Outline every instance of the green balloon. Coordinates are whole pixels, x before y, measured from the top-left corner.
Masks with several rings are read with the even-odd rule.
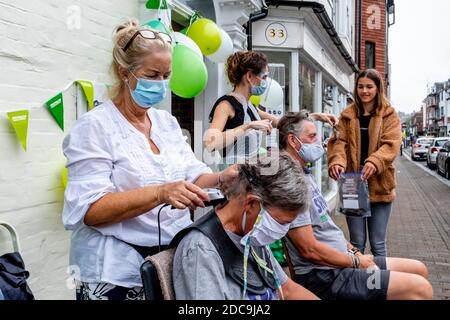
[[[200,94],[206,86],[208,79],[207,69],[201,57],[189,48],[183,45],[177,44],[173,50],[172,73],[170,84],[171,90],[178,96],[185,98],[191,98]]]
[[[179,31],[181,33],[185,35],[187,35],[188,27],[185,28]]]
[[[206,18],[202,18],[195,21],[190,27],[187,36],[194,40],[200,48],[202,52],[205,56],[212,54],[218,50],[222,42],[220,29],[214,22]]]
[[[144,26],[148,26],[156,30],[166,33],[168,33],[167,29],[163,23],[161,21],[157,20],[153,20],[145,24],[144,25]]]

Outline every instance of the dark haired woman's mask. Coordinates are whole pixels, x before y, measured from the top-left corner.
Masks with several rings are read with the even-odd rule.
[[[252,86],[251,89],[251,94],[255,96],[259,96],[263,94],[266,91],[267,87],[267,81],[264,79],[262,79],[260,85],[258,86]]]

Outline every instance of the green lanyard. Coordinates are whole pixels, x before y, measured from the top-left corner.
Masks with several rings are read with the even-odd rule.
[[[262,260],[252,248],[252,255],[255,259],[259,266],[268,272],[272,275],[275,281],[276,286],[278,291],[280,292],[281,300],[284,300],[284,296],[280,281],[274,270],[269,268],[267,265],[267,263],[263,258]]]

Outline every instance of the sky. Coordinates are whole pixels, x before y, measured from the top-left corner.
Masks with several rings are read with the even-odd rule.
[[[394,107],[399,111],[410,113],[414,110],[419,111],[423,100],[427,94],[427,84],[446,81],[450,78],[450,0],[395,0],[396,19],[395,24],[389,28],[389,62],[392,68],[391,79],[391,101]]]

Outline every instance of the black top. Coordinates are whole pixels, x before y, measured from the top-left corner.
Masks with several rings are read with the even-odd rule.
[[[225,124],[224,131],[236,128],[244,124],[244,110],[243,106],[234,96],[228,95],[224,95],[217,100],[214,105],[210,113],[209,118],[210,123],[212,122],[217,105],[223,101],[229,102],[235,112],[235,116],[233,118],[229,118]],[[250,108],[247,108],[247,113],[252,121],[258,120]],[[223,148],[222,152],[222,156],[225,156],[225,151]]]
[[[362,116],[359,118],[360,126],[361,139],[360,154],[361,154],[360,163],[361,166],[364,166],[364,161],[368,158],[369,138],[369,132],[368,130],[370,122],[372,115],[367,115],[369,116]]]

